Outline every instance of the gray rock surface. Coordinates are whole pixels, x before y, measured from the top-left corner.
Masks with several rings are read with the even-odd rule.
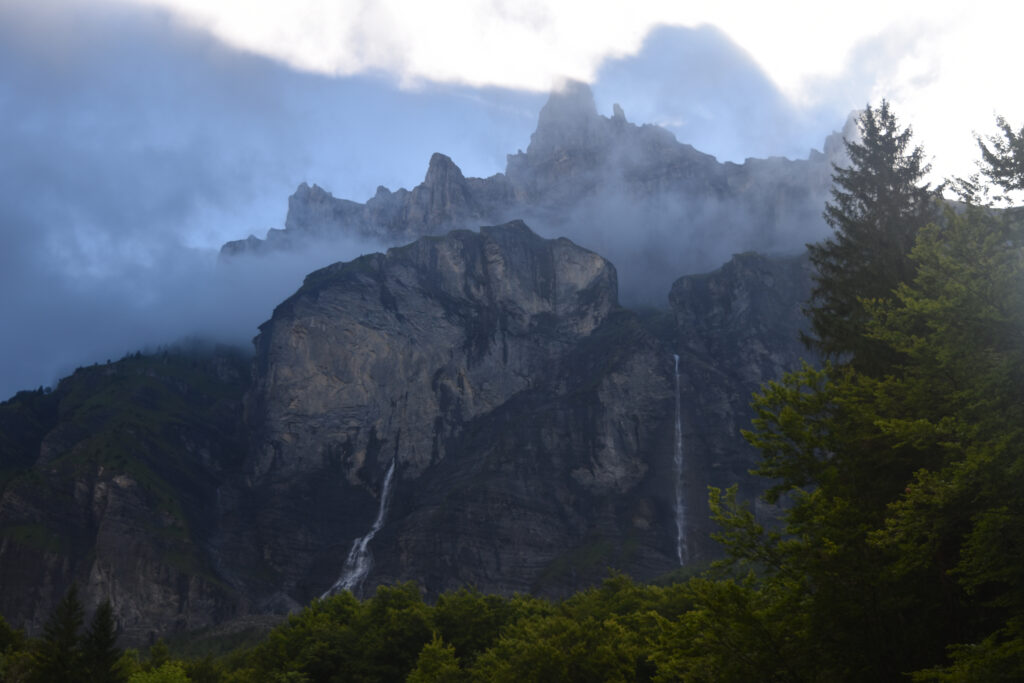
[[[544,237],[564,236],[609,258],[617,266],[626,304],[663,305],[665,292],[680,274],[705,272],[721,265],[735,252],[797,253],[829,232],[821,215],[831,187],[832,163],[846,163],[841,136],[855,133],[850,124],[824,141],[825,153],[813,151],[806,160],[749,159],[742,164],[724,163],[681,142],[663,127],[631,124],[619,106],[610,118],[598,114],[590,88],[573,82],[552,94],[542,110],[526,151],[508,155],[505,172],[486,178],[465,178],[452,159],[436,153],[431,159],[423,183],[412,189],[392,192],[382,187],[364,204],[335,198],[319,187],[302,184],[291,198],[284,230],[270,230],[264,240],[254,236],[223,245],[223,258],[274,252],[356,236],[384,245],[403,244],[419,237],[521,219]]]
[[[211,542],[219,533],[218,488],[243,456],[241,401],[247,375],[247,357],[233,350],[206,355],[163,353],[80,369],[51,392],[23,392],[0,406],[0,587],[0,612],[11,622],[36,634],[72,583],[76,583],[88,612],[105,599],[110,600],[125,644],[146,645],[159,635],[211,626],[246,612],[246,601],[224,579]]]
[[[303,185],[291,196],[285,228],[223,246],[225,259],[300,249],[350,234],[405,245],[314,271],[259,330],[253,362],[230,355],[151,355],[79,370],[51,393],[23,392],[0,408],[0,612],[16,625],[36,631],[73,581],[91,608],[109,597],[128,645],[183,630],[242,623],[295,610],[336,583],[353,543],[371,530],[381,506],[385,472],[395,462],[389,506],[368,548],[373,563],[357,591],[365,595],[379,584],[414,579],[430,596],[470,583],[485,591],[562,596],[600,581],[612,567],[645,581],[678,569],[676,486],[681,481],[687,565],[699,566],[717,555],[707,510],[707,487],[737,485],[751,499],[765,486],[749,474],[757,456],[739,435],[749,425],[751,392],[799,365],[810,270],[805,257],[762,256],[747,250],[797,251],[824,232],[821,213],[833,162],[844,159],[838,134],[807,160],[764,159],[723,165],[655,126],[631,124],[618,106],[610,119],[597,114],[589,88],[572,83],[546,103],[526,152],[509,155],[505,174],[467,179],[448,156],[434,154],[423,182],[412,190],[380,188],[365,204],[339,199],[317,186]],[[619,305],[619,279],[628,280],[629,303],[670,300],[668,310],[627,309]],[[678,404],[682,469],[676,465]]]
[[[676,568],[674,434],[676,395],[672,356],[679,353],[688,561],[699,564],[716,554],[706,508],[707,486],[739,484],[752,496],[761,486],[747,474],[756,458],[738,432],[749,424],[749,396],[760,384],[797,365],[803,352],[797,337],[809,283],[806,259],[740,255],[716,273],[679,279],[672,291],[672,313],[642,316],[617,306],[615,269],[601,257],[564,240],[543,240],[519,222],[473,232],[459,231],[312,273],[297,294],[279,306],[258,337],[255,381],[248,400],[247,421],[255,431],[248,477],[261,502],[255,526],[268,531],[252,544],[280,579],[278,600],[301,602],[332,585],[353,540],[367,532],[376,514],[384,474],[393,458],[398,465],[387,519],[370,546],[375,561],[362,591],[382,582],[416,580],[431,594],[470,583],[491,591],[563,595],[599,580],[611,566],[647,580]]]
[[[680,278],[672,288],[670,312],[636,312],[618,306],[615,268],[606,259],[565,239],[547,240],[518,222],[474,231],[458,231],[315,271],[261,328],[248,381],[239,359],[145,356],[78,371],[51,394],[27,392],[0,407],[0,611],[12,622],[36,632],[72,581],[81,587],[88,607],[110,597],[127,644],[144,644],[156,636],[289,612],[320,595],[337,581],[354,541],[368,533],[379,512],[385,473],[396,462],[389,505],[368,547],[373,564],[356,591],[364,595],[380,584],[414,579],[430,595],[469,584],[490,592],[560,596],[597,583],[614,567],[644,581],[678,569],[676,527],[676,404],[680,407],[686,564],[698,567],[717,555],[707,511],[707,486],[737,485],[751,498],[765,485],[747,474],[757,458],[738,433],[749,424],[750,392],[800,361],[801,307],[809,288],[807,260],[741,254],[713,273]],[[673,359],[679,359],[679,396]]]

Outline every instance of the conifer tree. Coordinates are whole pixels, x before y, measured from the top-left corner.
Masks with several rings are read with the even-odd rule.
[[[127,680],[119,665],[121,650],[116,646],[117,634],[112,609],[109,601],[104,601],[97,609],[82,642],[83,665],[87,680],[96,683],[120,683]]]
[[[34,682],[49,683],[56,681],[64,681],[70,683],[89,680],[83,676],[80,633],[84,620],[83,608],[78,598],[76,585],[72,585],[48,619],[34,653],[32,670],[30,680]]]
[[[806,344],[832,360],[851,363],[860,370],[877,371],[891,360],[880,345],[864,335],[868,318],[861,300],[889,297],[897,286],[912,279],[914,271],[909,255],[919,229],[936,217],[937,211],[933,200],[936,195],[922,179],[929,169],[920,147],[911,147],[912,128],[901,129],[886,100],[876,110],[868,105],[857,121],[861,139],[844,141],[852,164],[848,167],[835,167],[832,201],[826,204],[825,218],[835,233],[821,243],[808,245],[811,260],[816,269],[811,300],[807,309],[812,332],[803,338]]]
[[[997,125],[1003,136],[989,136],[987,145],[979,136],[978,141],[982,156],[981,164],[982,172],[992,181],[1007,191],[1024,190],[1024,125],[1016,134],[1005,118],[999,116],[997,120]]]

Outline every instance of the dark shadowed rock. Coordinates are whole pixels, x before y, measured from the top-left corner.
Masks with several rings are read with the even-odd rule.
[[[245,598],[224,580],[221,557],[216,549],[220,523],[219,488],[244,461],[244,439],[241,432],[241,400],[248,375],[248,357],[236,351],[222,350],[211,352],[165,352],[81,369],[62,381],[52,393],[23,392],[0,406],[0,601],[0,614],[36,634],[72,583],[76,583],[88,611],[109,598],[124,644],[148,644],[159,634],[211,626],[248,611]]]
[[[743,441],[739,431],[749,428],[753,414],[750,405],[752,395],[766,382],[779,379],[784,372],[799,369],[803,359],[813,363],[817,360],[802,344],[798,335],[808,327],[802,308],[809,297],[811,268],[807,256],[773,257],[749,253],[738,255],[712,273],[682,277],[674,283],[669,297],[675,324],[675,347],[680,356],[685,451],[692,454],[693,476],[700,485],[689,493],[695,497],[708,485],[724,488],[738,483],[742,497],[752,501],[766,484],[748,472],[757,465],[759,455]],[[694,524],[708,530],[707,505],[698,505]],[[774,509],[758,508],[763,520],[775,515]]]

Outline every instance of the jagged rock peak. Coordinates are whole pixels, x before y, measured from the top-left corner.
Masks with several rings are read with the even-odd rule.
[[[860,141],[860,131],[857,123],[861,113],[859,109],[850,112],[841,130],[832,133],[825,138],[822,152],[812,151],[809,159],[814,160],[824,160],[841,167],[849,166],[850,160],[845,144],[847,141],[854,142]]]
[[[570,80],[553,90],[539,114],[536,130],[531,137],[531,142],[527,152],[531,154],[543,154],[557,148],[586,147],[600,127],[602,120],[597,111],[593,94],[588,84]]]
[[[595,316],[586,325],[588,331],[612,309],[618,307],[618,289],[616,268],[603,257],[564,238],[550,239],[539,236],[520,219],[505,224],[480,227],[479,231],[455,230],[441,236],[422,238],[404,246],[389,248],[385,255],[376,254],[326,267],[307,276],[303,286],[295,296],[317,292],[337,282],[350,282],[352,276],[362,277],[368,272],[390,273],[392,269],[411,266],[430,282],[429,291],[445,291],[445,297],[458,299],[467,296],[495,301],[494,293],[501,292],[499,299],[514,291],[519,293],[511,297],[523,311],[553,307],[550,311],[571,317],[580,315],[577,305],[589,310],[583,316]],[[490,296],[483,296],[481,288],[493,290]]]
[[[597,116],[596,104],[591,88],[585,83],[572,80],[568,80],[553,89],[547,102],[541,110],[539,117],[538,127],[553,120],[560,120],[586,118]]]
[[[347,205],[353,205],[349,201],[336,198],[328,191],[315,184],[311,186],[304,181],[288,199],[288,211],[285,224],[285,229],[312,234],[323,234],[330,231],[331,226],[335,224],[340,214],[344,212]]]
[[[460,168],[453,162],[451,158],[443,154],[435,152],[431,157],[423,184],[428,187],[435,187],[447,185],[453,181],[460,184],[464,184],[465,180],[464,176]]]
[[[302,198],[307,198],[305,197],[321,194],[329,194],[323,189],[314,183],[311,187],[307,182],[303,182],[295,189],[297,190],[293,193],[293,197]]]

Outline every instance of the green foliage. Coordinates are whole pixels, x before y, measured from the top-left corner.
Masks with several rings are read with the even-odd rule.
[[[477,659],[470,671],[474,680],[588,681],[593,680],[616,681],[651,680],[656,668],[650,660],[661,626],[668,616],[678,613],[677,594],[671,589],[636,585],[624,576],[612,576],[599,588],[580,593],[554,608],[523,614],[503,630],[501,638]]]
[[[627,630],[614,619],[599,620],[592,617],[574,618],[565,611],[555,615],[529,618],[516,622],[494,646],[478,658],[472,672],[475,679],[493,681],[593,681],[597,680],[614,681],[634,680],[638,653],[632,646]]]
[[[287,623],[274,630],[263,644],[255,648],[249,664],[251,679],[271,681],[288,672],[299,672],[309,681],[402,681],[415,666],[419,652],[432,638],[433,629],[428,608],[423,602],[417,587],[411,583],[393,587],[380,586],[374,597],[362,604],[346,592],[314,603],[300,614],[291,616]]]
[[[911,148],[911,128],[902,129],[884,99],[879,109],[866,108],[858,120],[861,140],[845,142],[852,164],[847,168],[835,167],[833,198],[826,206],[825,217],[834,232],[833,236],[817,244],[808,245],[811,260],[817,270],[808,313],[812,333],[804,341],[830,359],[854,362],[860,369],[877,368],[891,356],[885,347],[864,337],[868,316],[861,302],[863,298],[886,298],[898,284],[911,280],[914,269],[909,257],[917,231],[934,217],[934,194],[921,180],[928,170],[920,147]]]
[[[512,620],[515,608],[512,603],[497,596],[483,594],[474,588],[463,588],[456,591],[442,594],[438,599],[432,611],[432,622],[445,643],[452,648],[458,659],[464,662],[471,663],[477,655],[492,645],[498,638],[502,628]]]
[[[128,678],[128,683],[189,683],[190,680],[183,667],[180,663],[169,661],[149,671],[142,671],[134,673]]]
[[[189,660],[184,663],[184,668],[189,680],[193,683],[218,683],[222,680],[224,671],[222,666],[211,656],[208,655],[202,658]]]
[[[15,629],[0,615],[0,653],[4,653],[23,649],[25,645],[25,638],[24,633],[20,630]]]
[[[116,626],[110,604],[106,600],[98,607],[87,629],[82,633],[84,614],[76,589],[74,584],[54,609],[43,629],[42,636],[29,644],[30,658],[17,656],[18,671],[24,671],[26,681],[57,681],[99,683],[123,683],[127,678],[128,669],[123,661],[122,653],[116,645]],[[6,631],[0,628],[0,655],[12,654],[26,646],[21,632]],[[22,680],[21,676],[15,677],[6,662],[8,680]],[[0,627],[7,626],[5,622],[0,622]]]
[[[915,277],[896,285],[888,298],[859,298],[864,316],[858,335],[885,350],[883,362],[803,369],[766,386],[754,401],[754,428],[745,435],[763,454],[759,473],[775,481],[766,499],[786,505],[784,533],[766,531],[731,495],[714,494],[711,510],[724,529],[719,536],[730,552],[728,567],[742,582],[692,583],[698,607],[679,621],[677,638],[701,643],[694,651],[683,647],[669,663],[680,676],[736,680],[760,668],[778,680],[889,680],[916,670],[921,680],[1013,680],[1022,674],[1018,619],[1024,612],[1024,440],[1024,247],[1021,226],[987,209],[970,206],[920,230],[910,255]],[[727,656],[731,643],[746,646],[743,658]]]
[[[977,140],[982,156],[981,164],[983,173],[992,181],[1007,191],[1024,189],[1024,126],[1016,133],[1006,120],[1000,116],[996,120],[1002,136],[989,136],[987,142],[978,136]]]
[[[740,581],[693,579],[684,588],[695,606],[678,618],[664,623],[661,637],[651,657],[657,665],[656,681],[795,681],[804,680],[799,638],[795,637],[805,634],[808,625],[803,617],[802,593],[798,586],[777,582],[763,589],[750,577]]]
[[[79,601],[76,586],[72,586],[55,608],[44,627],[41,638],[35,643],[31,676],[30,680],[42,683],[54,681],[84,681],[79,633],[83,625],[84,619],[83,609]]]
[[[406,679],[407,683],[461,683],[468,680],[466,673],[462,670],[454,647],[446,644],[436,633],[431,642],[425,645],[420,652],[415,667]]]
[[[116,645],[117,637],[116,626],[109,601],[104,601],[97,609],[81,643],[83,669],[86,679],[94,683],[122,683],[127,677],[120,665],[121,651]]]
[[[0,615],[0,681],[22,681],[26,679],[32,662],[31,654],[27,648],[27,643],[24,633],[11,627],[4,618]]]

